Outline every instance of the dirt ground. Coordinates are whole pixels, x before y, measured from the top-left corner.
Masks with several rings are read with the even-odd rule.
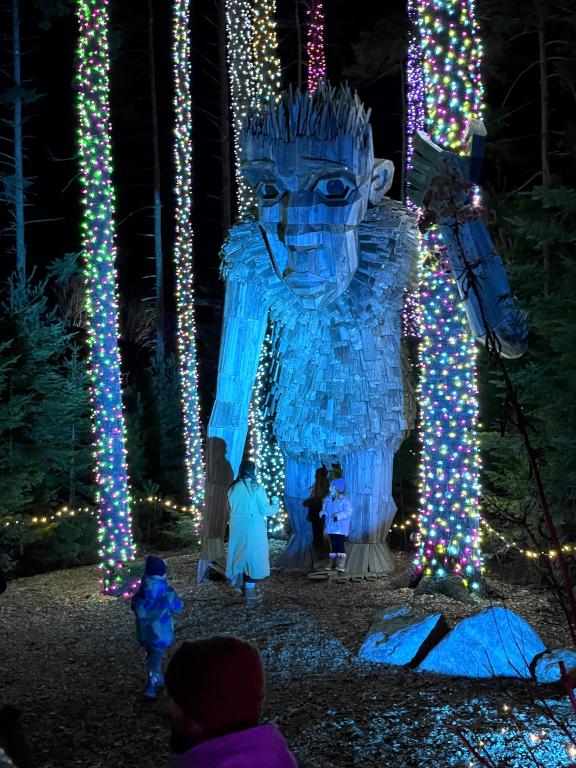
[[[374,614],[391,604],[406,603],[430,612],[443,611],[450,624],[491,604],[465,605],[439,595],[416,595],[409,589],[390,590],[390,578],[358,583],[311,582],[302,575],[275,570],[265,584],[263,604],[249,607],[234,597],[224,582],[195,583],[197,554],[167,554],[172,582],[185,601],[185,610],[177,624],[176,641],[219,633],[235,634],[257,643],[264,657],[268,682],[264,720],[277,722],[302,768],[338,768],[379,766],[438,768],[480,766],[455,729],[485,754],[488,765],[524,768],[528,765],[568,766],[569,730],[576,726],[560,686],[535,687],[519,681],[447,678],[362,662],[356,655]],[[155,704],[142,699],[145,674],[142,652],[135,640],[133,615],[127,601],[100,596],[96,567],[87,567],[14,580],[0,599],[0,701],[21,708],[34,764],[37,768],[164,767],[168,756],[168,700],[165,692]],[[551,648],[571,648],[566,623],[551,597],[534,589],[513,587],[493,576],[492,581],[507,606],[528,620]],[[398,569],[409,563],[407,554],[397,554]]]

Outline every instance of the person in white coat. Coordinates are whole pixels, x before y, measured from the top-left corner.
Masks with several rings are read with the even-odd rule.
[[[345,571],[346,561],[345,543],[349,533],[350,521],[353,510],[351,503],[345,492],[345,479],[341,477],[332,480],[330,485],[329,494],[324,500],[320,517],[325,517],[325,530],[329,537],[331,545],[330,560],[327,570]]]
[[[277,497],[273,497],[270,505],[265,489],[256,481],[256,466],[251,460],[245,460],[241,464],[237,478],[228,491],[230,510],[229,539],[226,569],[226,576],[238,592],[243,592],[248,603],[257,602],[261,599],[256,590],[256,581],[270,576],[268,537],[266,518],[277,514],[279,501]]]

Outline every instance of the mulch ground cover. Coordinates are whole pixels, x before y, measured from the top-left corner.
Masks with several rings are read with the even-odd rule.
[[[405,603],[429,612],[443,612],[450,624],[494,603],[505,605],[527,619],[550,648],[571,648],[568,629],[552,596],[536,589],[511,586],[493,576],[491,581],[504,599],[469,606],[440,595],[415,595],[411,589],[391,589],[389,577],[370,582],[311,582],[301,574],[274,571],[263,587],[263,603],[248,607],[222,582],[196,583],[197,553],[168,554],[170,581],[185,600],[185,611],[177,622],[176,641],[221,633],[238,635],[259,645],[267,669],[267,695],[264,719],[277,722],[302,768],[338,768],[380,766],[435,768],[481,766],[464,743],[463,736],[491,766],[517,768],[540,765],[551,768],[569,765],[570,732],[576,729],[566,695],[559,686],[538,686],[512,680],[481,680],[448,678],[363,662],[356,655],[374,614],[391,604]],[[169,702],[165,692],[155,704],[142,699],[145,671],[142,653],[135,640],[134,619],[128,602],[99,595],[97,567],[86,567],[13,580],[0,600],[0,701],[20,708],[34,764],[37,768],[114,768],[119,767],[158,768],[168,760]],[[409,555],[397,554],[398,569],[408,565]]]

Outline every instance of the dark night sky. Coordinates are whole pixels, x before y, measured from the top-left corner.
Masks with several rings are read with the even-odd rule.
[[[27,172],[32,178],[30,219],[55,220],[29,225],[30,261],[43,265],[65,252],[78,249],[78,187],[76,183],[74,93],[72,87],[76,26],[74,15],[53,19],[49,31],[39,30],[40,17],[30,0],[23,0],[23,75],[44,96],[30,108],[27,129]],[[121,263],[125,259],[131,272],[151,247],[144,235],[150,230],[149,211],[142,210],[149,202],[151,144],[148,93],[148,66],[146,46],[147,3],[124,0],[112,3],[113,47],[116,51],[112,71],[112,114],[114,130],[114,153],[118,195],[118,238]],[[192,2],[194,108],[194,144],[196,175],[195,204],[198,210],[217,205],[209,196],[219,194],[214,189],[217,145],[212,116],[218,108],[219,91],[217,38],[214,24],[215,2]],[[362,30],[383,13],[371,0],[357,0],[351,17],[349,3],[339,0],[327,2],[326,38],[329,77],[339,82],[342,68],[353,61],[352,46]],[[161,148],[165,197],[168,206],[172,188],[170,2],[154,0],[157,78],[160,106]],[[392,77],[360,91],[367,104],[374,110],[376,152],[398,160],[401,145],[400,124],[400,90]],[[295,1],[279,0],[278,17],[284,85],[296,81]],[[199,269],[209,257],[204,254],[204,238],[218,212],[199,215],[196,230],[201,249]],[[9,51],[3,42],[2,65],[9,64]],[[386,10],[402,9],[403,2],[388,2]]]
[[[28,259],[42,275],[45,266],[60,255],[79,249],[79,219],[73,79],[76,21],[73,14],[53,19],[49,31],[40,31],[40,18],[32,0],[23,0],[23,77],[44,96],[28,110],[26,172],[32,179],[28,217],[42,221],[28,225]],[[122,305],[153,294],[153,281],[144,278],[153,272],[151,231],[152,155],[147,46],[148,3],[141,0],[112,0],[112,115],[117,198],[118,267]],[[198,314],[206,368],[214,368],[222,287],[218,279],[218,251],[221,240],[218,160],[220,146],[214,119],[217,114],[221,84],[216,27],[216,0],[195,0],[192,4],[195,181],[194,186],[195,259],[199,305]],[[171,3],[166,0],[152,0],[155,19],[155,50],[161,138],[162,189],[164,204],[164,247],[168,281],[167,296],[170,307],[171,287],[171,221],[173,173],[172,164]],[[404,0],[389,0],[385,5],[368,0],[329,0],[325,4],[328,75],[332,82],[340,82],[343,69],[354,61],[353,46],[363,29],[370,29],[379,18],[404,11]],[[394,160],[398,179],[401,148],[401,89],[399,76],[389,76],[359,87],[361,97],[372,110],[376,154]],[[278,0],[278,25],[284,86],[296,82],[296,0]],[[8,85],[9,50],[7,41],[2,42],[0,87]],[[508,85],[494,80],[488,84],[488,101],[497,103]],[[508,183],[506,166],[495,160],[490,171],[496,184]],[[12,269],[14,255],[8,252],[3,260],[4,275]],[[3,14],[2,29],[8,29]]]
[[[22,0],[23,77],[44,96],[28,109],[26,172],[32,179],[28,220],[40,219],[39,223],[30,223],[27,230],[28,260],[42,276],[45,266],[66,252],[79,250],[79,191],[77,177],[73,74],[77,24],[73,14],[52,19],[49,30],[40,29],[41,18],[32,0]],[[147,42],[148,3],[141,0],[112,0],[111,7],[113,61],[111,98],[117,199],[118,274],[123,305],[153,294],[153,281],[145,277],[154,273],[151,206],[152,192],[152,155]],[[192,6],[194,125],[194,241],[202,351],[209,369],[214,367],[222,286],[218,278],[218,252],[221,241],[219,167],[220,142],[214,122],[218,114],[221,82],[216,23],[216,0],[193,1]],[[164,245],[167,276],[167,307],[171,301],[171,212],[173,200],[172,122],[171,2],[153,0],[164,214]],[[382,15],[383,9],[369,0],[356,0],[352,16],[349,2],[334,0],[325,4],[328,75],[333,82],[340,82],[342,69],[353,62],[353,46],[362,31]],[[401,147],[401,105],[399,80],[385,77],[359,93],[373,110],[376,154],[399,161]],[[297,83],[296,3],[292,0],[279,0],[277,16],[284,86]],[[9,253],[3,261],[4,275],[12,269],[13,255]],[[386,12],[403,9],[402,0],[387,3]],[[9,49],[3,44],[2,65],[9,65]],[[303,25],[305,15],[300,7],[300,18]]]

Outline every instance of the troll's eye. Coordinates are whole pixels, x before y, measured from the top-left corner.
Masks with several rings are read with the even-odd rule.
[[[313,188],[328,200],[337,201],[342,201],[347,198],[352,188],[351,182],[346,178],[334,177],[320,179]]]
[[[266,203],[274,203],[278,201],[282,194],[282,190],[272,182],[261,182],[258,187],[258,195],[261,200]]]

